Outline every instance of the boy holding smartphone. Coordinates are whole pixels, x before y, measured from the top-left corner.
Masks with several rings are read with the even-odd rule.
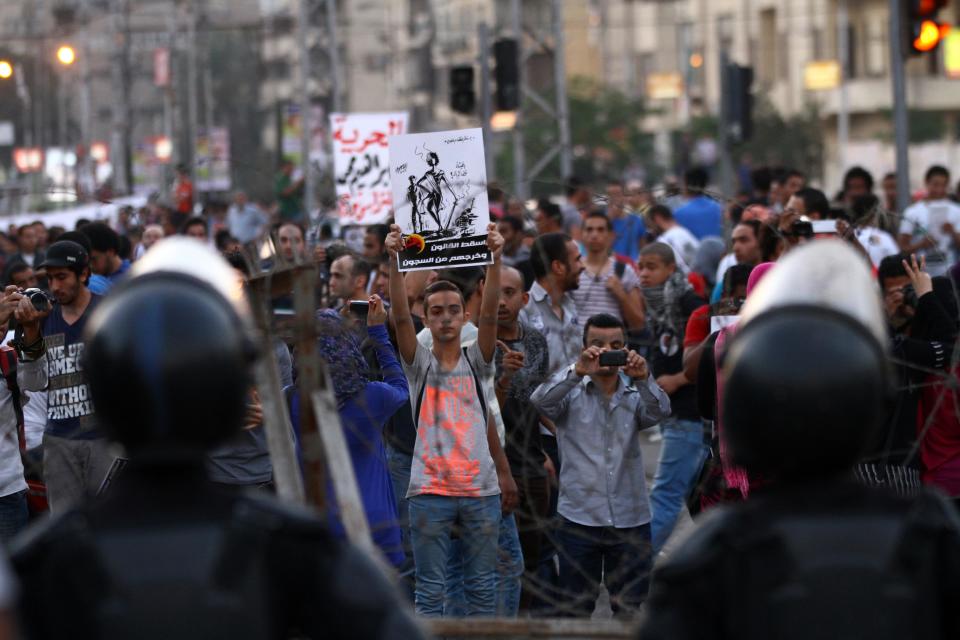
[[[571,597],[569,614],[588,617],[593,610],[601,579],[606,583],[615,615],[626,617],[633,615],[646,596],[652,560],[649,507],[639,432],[670,416],[670,400],[650,374],[645,360],[634,351],[625,351],[627,329],[619,319],[605,313],[590,317],[585,324],[582,354],[576,363],[559,371],[532,394],[531,402],[556,424],[561,456],[560,489],[557,511],[561,518],[559,535],[561,589]],[[624,362],[623,366],[603,364],[608,362]]]

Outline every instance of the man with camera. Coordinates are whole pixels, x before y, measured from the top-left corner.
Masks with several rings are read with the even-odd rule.
[[[22,367],[28,371],[47,366],[49,385],[23,385],[26,391],[47,391],[47,423],[43,440],[45,477],[51,510],[61,510],[67,505],[97,492],[115,459],[110,446],[97,427],[95,414],[83,365],[84,344],[82,336],[87,320],[101,299],[87,288],[90,272],[87,250],[73,241],[58,241],[51,246],[41,267],[45,268],[53,303],[35,289],[19,292],[8,289],[4,301],[17,302],[16,317],[22,328],[22,334],[16,341]]]
[[[556,425],[563,464],[560,473],[560,491],[557,511],[561,518],[559,536],[561,589],[569,599],[570,614],[588,617],[593,609],[601,579],[608,589],[615,614],[628,616],[635,612],[646,596],[649,574],[652,565],[650,515],[639,432],[670,416],[670,399],[651,377],[646,361],[634,351],[626,351],[626,329],[620,320],[605,313],[587,319],[583,336],[583,350],[577,362],[561,370],[534,392],[530,401]]]

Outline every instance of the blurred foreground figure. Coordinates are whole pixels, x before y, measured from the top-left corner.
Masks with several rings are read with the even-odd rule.
[[[187,239],[175,238],[160,244],[133,268],[134,279],[118,287],[87,325],[86,369],[104,429],[125,447],[130,461],[101,498],[49,520],[20,540],[12,555],[22,586],[21,617],[27,638],[387,638],[421,636],[387,581],[362,554],[333,539],[318,518],[291,510],[262,495],[256,497],[216,487],[205,477],[204,456],[213,446],[241,430],[255,349],[247,336],[242,291],[233,270],[209,248]]]
[[[717,509],[702,520],[691,538],[655,573],[640,638],[644,639],[735,638],[739,639],[804,638],[888,639],[960,637],[960,527],[950,504],[937,495],[922,492],[913,500],[855,482],[852,469],[873,433],[879,427],[892,392],[884,321],[877,290],[864,261],[842,243],[824,240],[797,248],[772,270],[745,305],[739,331],[724,355],[725,396],[722,400],[723,421],[734,463],[770,480],[743,504]]]

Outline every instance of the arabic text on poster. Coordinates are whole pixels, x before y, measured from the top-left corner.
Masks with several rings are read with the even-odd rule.
[[[393,136],[389,142],[391,178],[396,222],[405,235],[405,248],[399,256],[400,271],[462,267],[491,264],[492,257],[486,246],[486,229],[489,222],[489,212],[482,132],[479,128],[462,130]]]
[[[388,137],[407,133],[407,113],[355,113],[351,114],[332,114],[331,119],[338,215],[342,225],[361,225],[380,224],[386,222],[393,212],[393,197],[390,184]]]

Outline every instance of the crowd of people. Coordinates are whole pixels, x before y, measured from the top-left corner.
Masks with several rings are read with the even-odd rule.
[[[960,321],[960,209],[946,167],[928,169],[923,190],[906,211],[896,211],[895,180],[886,175],[878,197],[871,174],[858,167],[846,173],[841,192],[831,199],[795,170],[767,167],[752,171],[739,197],[726,199],[710,191],[705,169],[687,170],[681,189],[661,192],[612,179],[599,186],[571,177],[562,198],[539,200],[532,209],[490,188],[489,266],[400,273],[397,258],[405,243],[399,226],[373,225],[351,244],[334,238],[331,224],[306,229],[296,211],[296,185],[287,166],[277,182],[282,206],[272,216],[238,192],[231,207],[211,206],[202,214],[154,204],[119,211],[113,223],[79,221],[76,229],[48,228],[40,221],[0,233],[5,289],[0,309],[16,359],[2,369],[8,386],[0,393],[0,539],[11,540],[36,515],[96,496],[122,475],[123,452],[101,432],[86,378],[83,329],[94,310],[165,237],[178,234],[215,247],[244,279],[252,277],[249,245],[268,236],[285,262],[314,264],[318,274],[318,354],[331,372],[338,413],[374,541],[403,578],[417,613],[423,616],[591,615],[603,584],[615,616],[633,617],[647,597],[652,568],[685,509],[695,516],[720,504],[747,500],[770,479],[736,465],[728,456],[719,404],[725,386],[720,364],[743,303],[779,259],[805,244],[829,237],[849,244],[872,270],[888,321],[897,386],[879,430],[855,468],[860,482],[910,496],[928,484],[960,500],[960,448],[955,347]],[[273,474],[260,395],[250,390],[243,430],[207,455],[208,478],[223,487],[273,491]],[[299,424],[296,348],[277,337],[273,346],[295,430]],[[346,536],[331,487],[326,516],[335,535]],[[644,459],[644,440],[660,441],[659,460]],[[289,294],[272,301],[278,318],[293,305]]]

